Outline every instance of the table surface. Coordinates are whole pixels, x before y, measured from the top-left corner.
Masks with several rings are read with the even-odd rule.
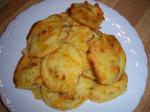
[[[145,49],[148,59],[148,68],[150,71],[150,0],[96,0],[102,2],[108,6],[116,10],[117,11],[127,19],[136,30],[138,33],[144,45]],[[9,2],[2,7],[0,9],[0,34],[4,31],[6,27],[12,19],[13,19],[20,13],[27,8],[34,4],[41,2],[43,0],[10,0]],[[138,106],[135,111],[136,112],[150,112],[150,73],[149,71],[148,81],[147,79],[147,84],[144,96],[142,98]],[[0,104],[0,112],[8,112],[8,111],[5,106],[1,103]],[[1,0],[0,2],[2,3]]]

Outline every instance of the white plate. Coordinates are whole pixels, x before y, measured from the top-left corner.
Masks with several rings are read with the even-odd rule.
[[[10,24],[2,35],[2,37],[0,40],[0,94],[3,101],[10,111],[23,112],[58,112],[58,110],[53,109],[49,107],[41,101],[35,100],[32,95],[31,91],[16,89],[12,81],[15,68],[18,61],[21,56],[21,52],[26,45],[26,37],[33,23],[39,20],[43,19],[52,14],[59,13],[66,10],[70,5],[71,3],[76,2],[82,2],[85,0],[49,0],[33,6],[29,8],[25,11],[18,15]],[[103,11],[106,19],[101,26],[102,27],[101,31],[111,34],[115,35],[122,45],[127,57],[127,62],[126,71],[128,75],[129,82],[128,83],[128,89],[126,93],[119,97],[109,102],[100,104],[95,103],[90,101],[86,101],[83,105],[76,109],[70,110],[66,112],[131,112],[135,109],[139,102],[144,92],[148,72],[147,65],[147,59],[142,42],[141,41],[133,27],[120,15],[115,11],[113,9],[109,8],[103,4],[99,4]],[[90,3],[95,3],[94,0],[89,0]]]

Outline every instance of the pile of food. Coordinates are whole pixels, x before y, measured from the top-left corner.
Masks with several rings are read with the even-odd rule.
[[[99,27],[104,19],[103,13],[98,4],[92,5],[87,2],[82,3],[73,3],[67,11],[60,14],[54,14],[43,20],[39,21],[33,25],[27,37],[27,47],[23,51],[23,55],[20,60],[16,68],[14,75],[14,82],[17,88],[26,89],[30,89],[34,95],[36,99],[41,99],[48,105],[54,108],[61,110],[71,109],[80,106],[84,101],[88,99],[92,101],[100,103],[111,100],[122,94],[126,91],[127,87],[128,78],[125,72],[126,58],[125,54],[121,45],[116,38],[112,35],[106,34],[99,31]]]

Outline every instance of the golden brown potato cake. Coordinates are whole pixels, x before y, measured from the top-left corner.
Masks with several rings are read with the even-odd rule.
[[[52,107],[56,109],[62,110],[66,110],[75,108],[81,105],[84,101],[83,99],[76,99],[78,98],[74,99],[70,100],[72,99],[65,99],[59,96],[61,95],[57,92],[53,92],[48,88],[45,86],[40,87],[42,88],[42,95],[44,100],[47,105]]]
[[[74,26],[70,27],[70,30],[68,38],[65,40],[70,43],[76,48],[80,55],[82,59],[83,65],[84,65],[83,68],[83,75],[87,76],[93,79],[95,79],[95,76],[93,74],[92,68],[91,68],[89,60],[87,58],[87,54],[86,56],[88,49],[88,43],[91,39],[100,37],[98,35],[98,34],[93,31],[89,28],[85,26]]]
[[[83,25],[87,26],[96,31],[100,30],[99,29],[100,22],[101,23],[104,19],[103,12],[98,5],[98,4],[93,5],[89,4],[87,1],[83,3],[73,3],[69,9],[68,8],[68,13],[70,14],[73,19],[74,19],[82,25]]]
[[[88,57],[91,62],[96,76],[99,83],[102,84],[110,84],[118,80],[120,77],[125,68],[126,58],[125,54],[120,44],[117,39],[113,36],[112,35],[108,35],[104,34],[102,38],[96,39],[94,39],[90,42],[89,47]]]
[[[31,43],[31,41],[32,39],[37,37],[39,33],[43,32],[45,30],[50,26],[53,24],[53,25],[57,27],[58,26],[60,26],[60,22],[62,25],[61,21],[62,23],[64,21],[60,15],[55,14],[53,15],[52,15],[48,17],[44,20],[41,20],[33,24],[29,33],[27,37],[28,45],[32,44]],[[56,21],[55,19],[56,17]]]
[[[22,56],[22,57],[19,62],[16,68],[14,75],[14,82],[17,88],[20,88],[31,89],[36,87],[42,85],[43,82],[41,77],[40,70],[41,59],[39,58],[35,58],[26,56]]]
[[[127,89],[127,86],[128,78],[126,74],[127,73],[123,73],[121,76],[121,78],[116,82],[112,84],[108,85],[103,85],[96,83],[92,89],[91,95],[90,96],[90,100],[100,103],[101,102],[105,102],[113,99],[124,93]]]
[[[43,79],[46,85],[50,90],[58,92],[70,92],[74,88],[77,83],[78,79],[81,74],[82,70],[83,67],[81,58],[77,51],[76,50],[71,44],[65,43],[57,51],[52,54],[47,56],[42,60],[41,73],[43,77]]]
[[[41,21],[34,25],[31,30],[28,37],[28,49],[27,47],[30,56],[39,57],[43,57],[54,51],[61,46],[64,42],[64,41],[68,34],[67,34],[66,30],[68,26],[66,25],[63,26],[64,19],[59,15],[54,15],[50,16],[44,20]]]
[[[89,96],[91,93],[92,88],[95,83],[94,80],[93,80],[90,78],[84,76],[80,76],[79,81],[76,85],[74,90],[70,93],[61,93],[61,97],[67,99],[75,99],[76,98],[85,99],[89,98]]]

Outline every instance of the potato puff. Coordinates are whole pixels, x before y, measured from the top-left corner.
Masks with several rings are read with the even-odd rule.
[[[19,88],[30,89],[34,88],[43,84],[43,81],[40,73],[40,69],[41,59],[39,58],[35,58],[26,56],[22,56],[22,57],[19,62],[16,68],[14,75],[14,82],[16,87]]]
[[[90,100],[92,100],[92,101],[100,103],[101,102],[105,102],[113,99],[124,93],[127,89],[127,86],[128,78],[126,74],[127,73],[123,73],[121,76],[121,78],[116,82],[112,84],[108,85],[103,85],[96,83],[95,84],[93,88],[92,89],[91,95],[90,96]]]
[[[68,92],[64,93],[61,93],[61,97],[67,99],[73,99],[77,98],[82,99],[88,99],[90,94],[91,94],[91,92],[92,88],[95,83],[94,80],[93,80],[90,78],[86,77],[82,75],[81,75],[77,84],[76,85],[74,90],[72,91],[74,92],[68,93],[70,92],[66,93]]]
[[[54,53],[47,56],[42,60],[41,73],[45,84],[51,91],[62,92],[71,92],[77,83],[80,75],[81,75],[83,67],[81,58],[77,51],[76,50],[71,44],[65,43],[55,52]]]
[[[68,12],[71,17],[82,25],[88,26],[90,28],[96,31],[100,30],[99,29],[100,24],[104,19],[103,12],[98,5],[98,4],[93,5],[89,4],[87,1],[83,3],[73,3],[69,9],[68,8]]]
[[[96,76],[99,83],[102,84],[110,84],[118,80],[120,77],[125,68],[126,61],[126,57],[124,52],[120,44],[117,39],[113,36],[104,34],[102,38],[97,39],[93,39],[90,43],[89,46],[88,57],[91,62]]]
[[[67,39],[65,40],[70,43],[76,48],[80,55],[82,59],[83,65],[83,75],[84,75],[93,79],[95,79],[95,75],[94,77],[93,73],[89,60],[87,58],[87,54],[86,56],[88,49],[88,43],[91,39],[95,38],[99,38],[98,37],[97,33],[96,33],[89,28],[85,26],[72,26],[70,29],[69,35]]]
[[[57,49],[63,44],[66,37],[67,37],[67,33],[66,30],[68,26],[63,26],[64,19],[59,15],[55,15],[57,14],[50,16],[47,18],[39,22],[34,25],[33,26],[29,34],[28,39],[28,44],[27,49],[29,53],[30,56],[37,57],[43,57],[51,53]]]
[[[66,110],[75,108],[80,106],[84,101],[83,99],[77,99],[79,98],[73,99],[67,99],[60,97],[60,93],[56,92],[52,92],[50,89],[45,86],[43,86],[41,87],[43,99],[44,101],[47,105],[52,107],[56,109],[62,110]]]
[[[27,37],[27,41],[28,45],[27,47],[30,47],[31,42],[33,38],[37,38],[38,34],[44,31],[45,30],[53,24],[55,26],[60,26],[59,23],[63,21],[62,17],[56,14],[52,15],[43,20],[41,20],[33,24],[29,33]],[[58,21],[60,22],[57,22]]]

